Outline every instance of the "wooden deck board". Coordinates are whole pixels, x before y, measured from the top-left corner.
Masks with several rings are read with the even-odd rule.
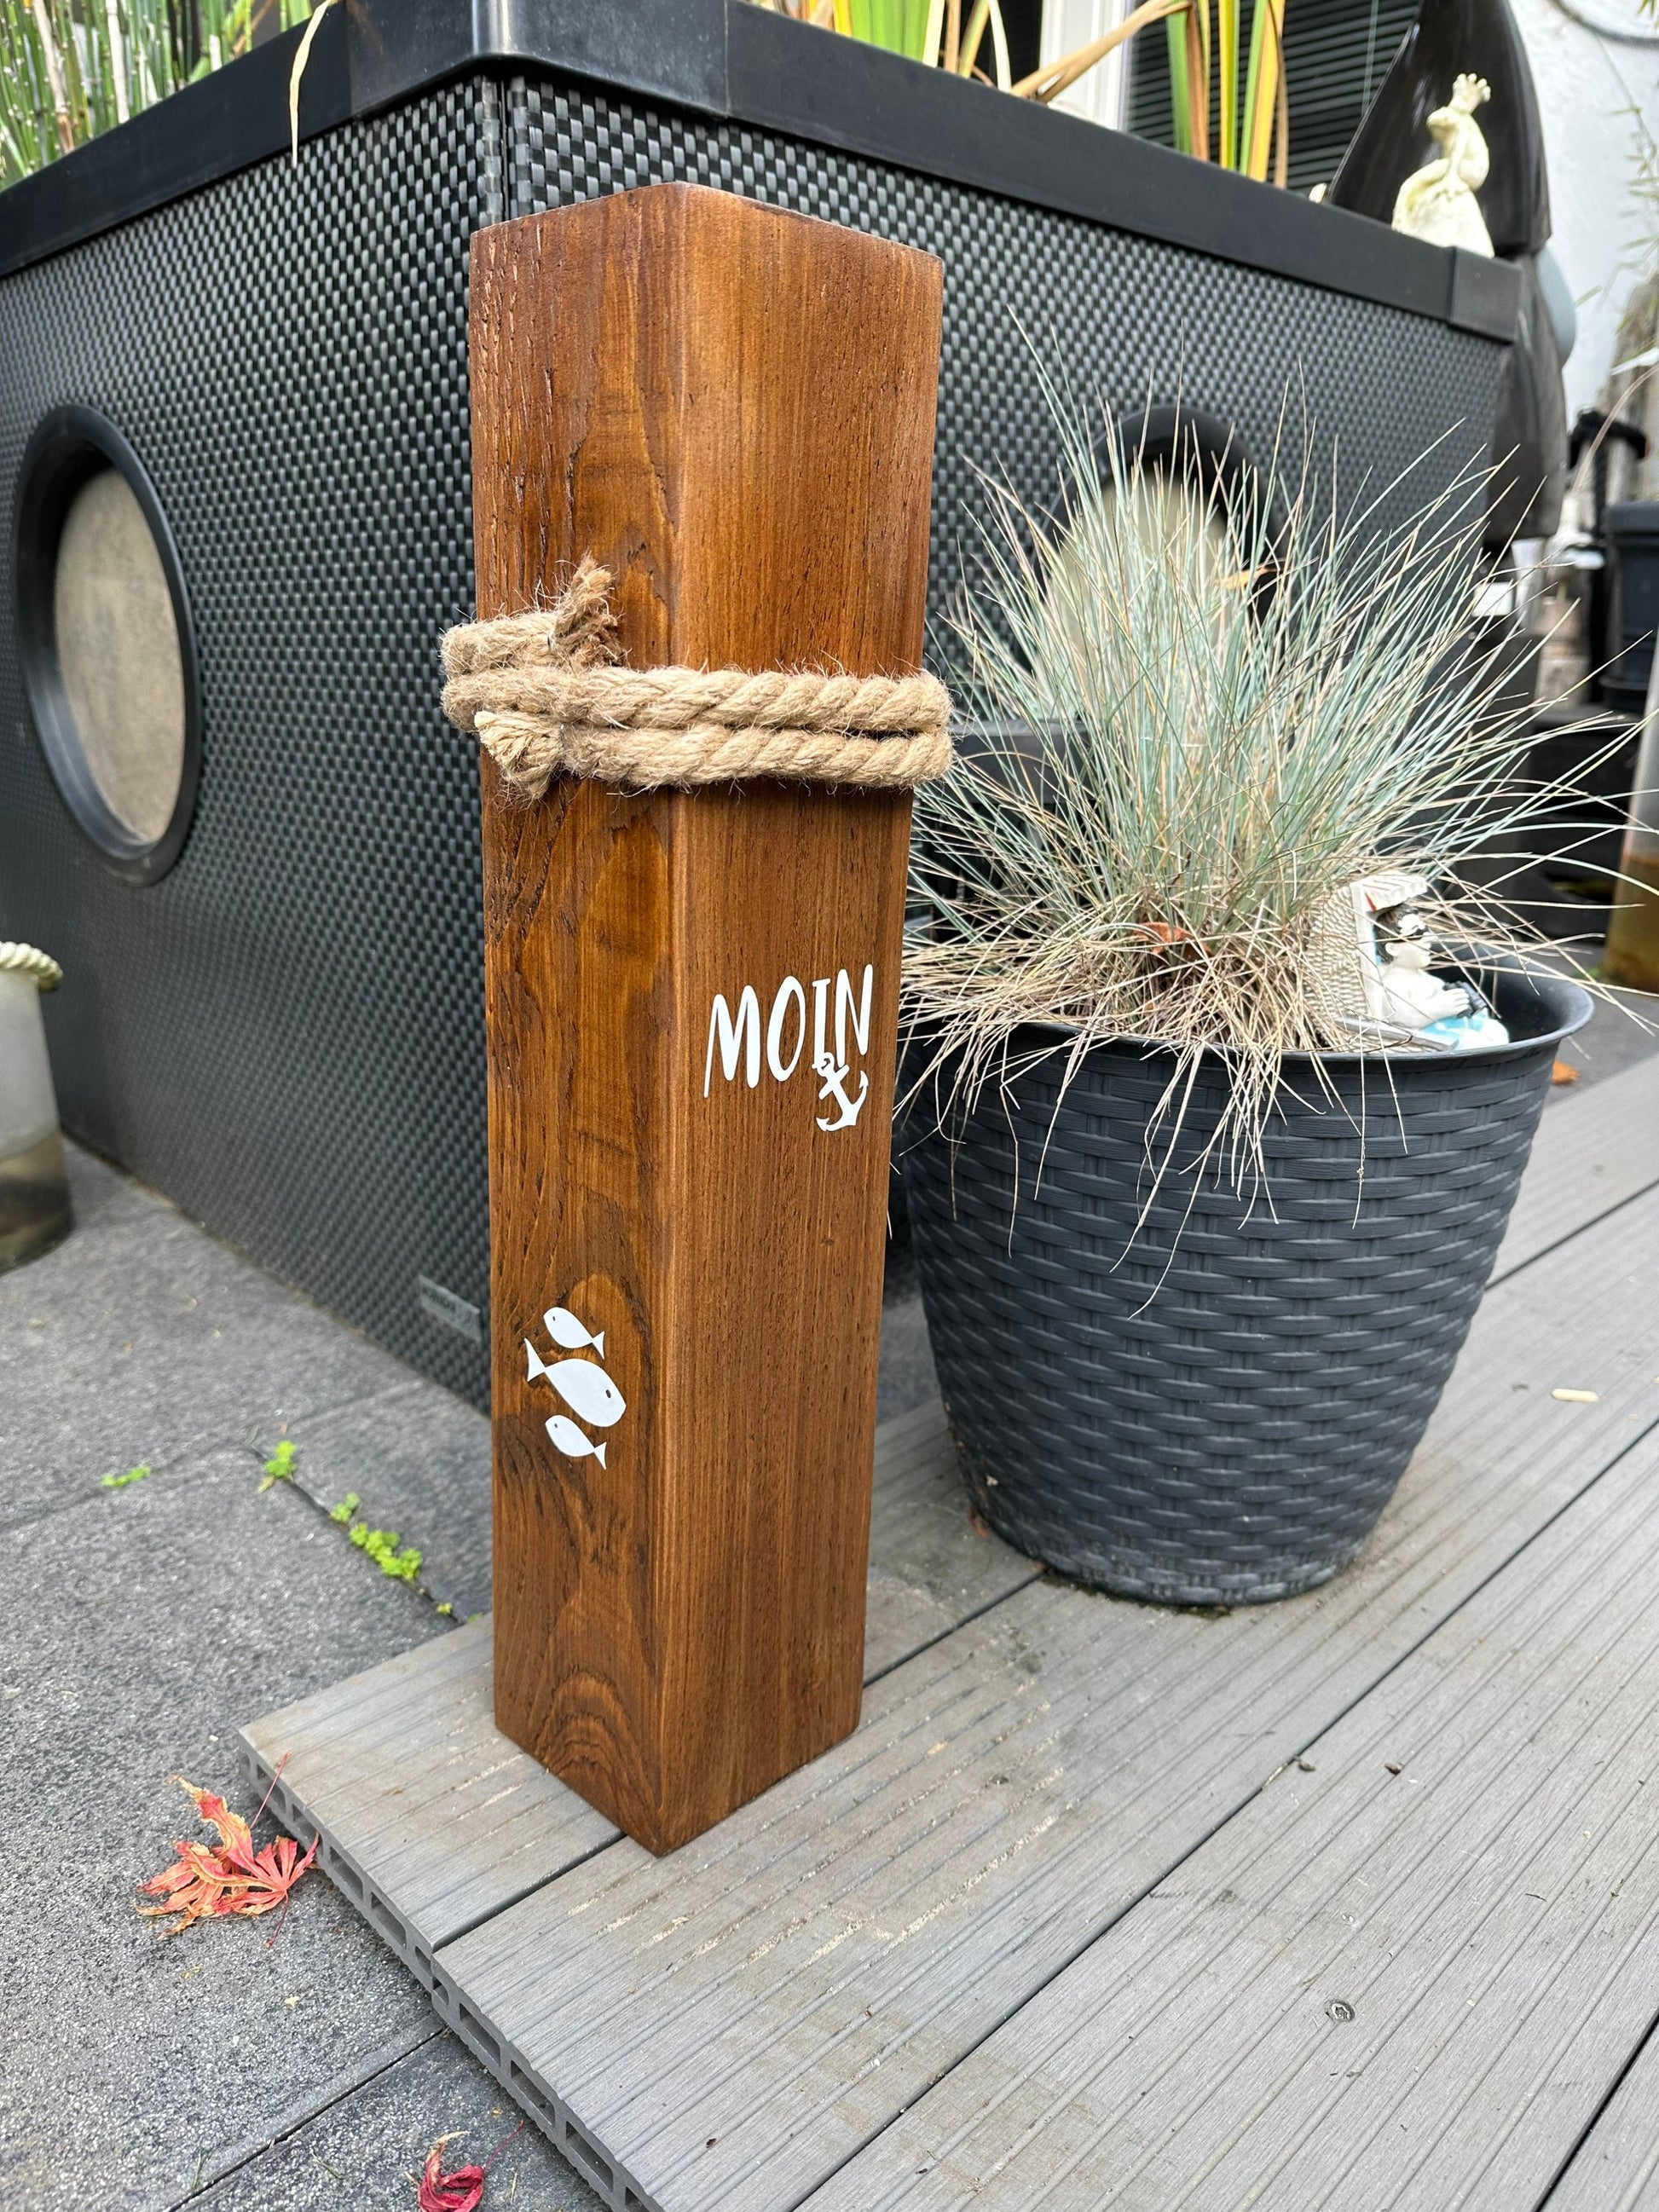
[[[1659,1567],[1659,1440],[1649,1436],[1306,1753],[1312,1772],[1293,1765],[811,2200],[812,2212],[935,2212],[968,2199],[1007,2212],[1091,2212],[1103,2205],[1262,2204],[1311,2212],[1329,2205],[1511,2212],[1537,2203],[1652,2018],[1659,1972],[1659,1613],[1650,1601]]]
[[[1553,1100],[1542,1117],[1532,1154],[1492,1277],[1493,1284],[1643,1192],[1659,1184],[1659,1059],[1650,1057],[1605,1080]]]
[[[1037,1578],[1042,1570],[972,1523],[940,1403],[937,1401],[884,1425],[878,1436],[867,1597],[865,1677],[874,1679],[994,1603]]]
[[[616,1838],[616,1827],[496,1731],[492,1720],[490,1629],[485,1619],[356,1678],[267,1717],[241,1732],[244,1763],[259,1790],[272,1787],[276,1813],[307,1835],[323,1825],[323,1857],[331,1874],[428,1987],[432,1950]],[[938,1402],[884,1425],[878,1440],[866,1634],[866,1672],[876,1676],[1038,1574],[1038,1568],[971,1524]]]
[[[1659,2027],[1654,2027],[1546,2200],[1547,2212],[1659,2212]],[[1659,1989],[1655,1989],[1650,2002],[1659,2015]]]
[[[1490,1292],[1444,1401],[1376,1540],[1351,1573],[1301,1601],[1212,1619],[1115,1603],[1055,1583],[968,1524],[938,1407],[889,1425],[879,1441],[863,1723],[856,1736],[679,1853],[653,1862],[498,1736],[490,1724],[487,1623],[461,1632],[246,1730],[248,1759],[262,1772],[289,1752],[277,1802],[299,1829],[321,1825],[330,1870],[430,1985],[441,2009],[613,2205],[684,2212],[859,2203],[858,2185],[923,2207],[931,2177],[884,2166],[1023,2021],[1082,1986],[1087,1962],[1181,1899],[1180,1869],[1234,1844],[1313,1778],[1277,1771],[1321,1734],[1358,1727],[1473,1607],[1492,1602],[1554,1531],[1578,1528],[1596,1480],[1659,1419],[1659,1350],[1631,1340],[1659,1235],[1659,1066],[1646,1066],[1553,1107]],[[1056,2136],[988,2179],[975,2205],[1045,2204]],[[1595,2044],[1595,2078],[1643,2032],[1615,1977],[1611,2028]],[[1210,2002],[1238,2005],[1237,1931],[1218,1920]],[[1554,1385],[1599,1392],[1595,1406],[1553,1401]],[[1200,2185],[1183,2203],[1235,2203]],[[1138,2212],[1176,2198],[1127,2196]]]
[[[1379,1536],[1356,1570],[1309,1598],[1215,1620],[1113,1603],[1049,1582],[1024,1588],[878,1682],[856,1736],[684,1851],[660,1862],[619,1843],[441,1954],[435,2002],[460,2032],[487,2018],[502,2062],[561,2100],[647,2201],[677,2212],[789,2207],[882,2130],[1375,1684],[1659,1416],[1654,1358],[1622,1346],[1643,1262],[1659,1236],[1659,1193],[1626,1207],[1554,1256],[1545,1297],[1537,1270],[1522,1272],[1491,1295],[1444,1405]],[[1560,1406],[1547,1395],[1555,1380],[1601,1393],[1596,1406]]]

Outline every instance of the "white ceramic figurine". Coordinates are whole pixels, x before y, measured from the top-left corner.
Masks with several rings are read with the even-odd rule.
[[[1506,1044],[1509,1035],[1471,987],[1433,975],[1430,965],[1437,943],[1415,903],[1427,896],[1427,881],[1401,871],[1386,871],[1362,879],[1334,896],[1316,921],[1310,949],[1310,970],[1331,1011],[1344,1024],[1391,1045],[1417,1043],[1442,1052]]]
[[[1475,194],[1488,175],[1489,153],[1484,136],[1474,118],[1475,109],[1492,97],[1486,79],[1466,73],[1457,78],[1449,103],[1429,114],[1426,125],[1442,150],[1441,158],[1432,161],[1407,178],[1397,194],[1392,221],[1393,228],[1431,243],[1455,246],[1491,258],[1495,251]]]
[[[1373,925],[1376,1020],[1407,1030],[1425,1041],[1458,1050],[1507,1043],[1509,1033],[1468,986],[1435,976],[1429,967],[1436,943],[1423,917],[1407,904],[1377,912]]]

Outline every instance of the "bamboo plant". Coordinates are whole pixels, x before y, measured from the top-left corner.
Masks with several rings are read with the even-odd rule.
[[[247,51],[258,40],[302,21],[311,13],[311,0],[0,0],[0,185],[10,184]]]
[[[1281,52],[1285,0],[1254,0],[1242,108],[1238,85],[1242,0],[1144,0],[1114,30],[1016,82],[1000,0],[757,0],[758,4],[1042,103],[1050,102],[1139,31],[1163,21],[1170,45],[1174,132],[1179,149],[1258,178],[1285,184],[1288,161],[1288,117]],[[312,0],[0,0],[0,186],[12,182],[241,54],[261,37],[295,26],[313,14]],[[1212,50],[1220,88],[1215,117],[1209,111]]]
[[[1113,29],[1016,82],[1011,75],[1006,35],[999,0],[757,0],[758,4],[959,75],[976,77],[1020,97],[1049,103],[1137,33],[1163,21],[1168,39],[1174,136],[1178,150],[1256,178],[1283,186],[1287,181],[1289,119],[1282,51],[1285,0],[1254,0],[1242,98],[1239,80],[1243,0],[1143,0]],[[1219,88],[1215,116],[1210,112],[1212,75]]]

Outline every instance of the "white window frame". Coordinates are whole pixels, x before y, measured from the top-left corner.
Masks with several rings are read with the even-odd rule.
[[[1043,0],[1040,62],[1045,68],[1117,26],[1129,11],[1133,0]],[[1127,57],[1132,40],[1118,47],[1051,103],[1054,106],[1110,128],[1123,129],[1127,110]]]

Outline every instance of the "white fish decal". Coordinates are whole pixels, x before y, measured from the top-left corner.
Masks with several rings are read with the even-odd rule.
[[[525,1340],[528,1382],[545,1378],[572,1408],[585,1419],[603,1427],[613,1426],[627,1408],[621,1394],[605,1370],[592,1361],[571,1358],[548,1364],[528,1338]]]
[[[595,1358],[566,1358],[549,1363],[529,1338],[524,1339],[529,1382],[545,1379],[574,1413],[591,1427],[611,1428],[626,1412],[626,1403],[618,1388]],[[591,1332],[572,1310],[556,1304],[545,1310],[543,1322],[555,1344],[568,1352],[590,1349],[602,1357],[605,1346],[604,1333]],[[604,1468],[607,1445],[594,1443],[576,1420],[560,1412],[544,1422],[549,1438],[562,1454],[574,1459],[593,1455]]]
[[[602,1360],[605,1353],[604,1331],[592,1334],[575,1315],[562,1306],[555,1305],[544,1312],[544,1322],[556,1345],[568,1350],[582,1349],[591,1346]]]
[[[570,1358],[542,1370],[556,1391],[580,1419],[594,1425],[608,1428],[615,1425],[626,1410],[625,1400],[607,1373],[594,1362]]]
[[[565,1455],[578,1458],[590,1455],[595,1456],[603,1469],[605,1465],[606,1445],[602,1443],[595,1445],[576,1424],[562,1414],[556,1414],[546,1420],[545,1426],[547,1433],[556,1448]]]

